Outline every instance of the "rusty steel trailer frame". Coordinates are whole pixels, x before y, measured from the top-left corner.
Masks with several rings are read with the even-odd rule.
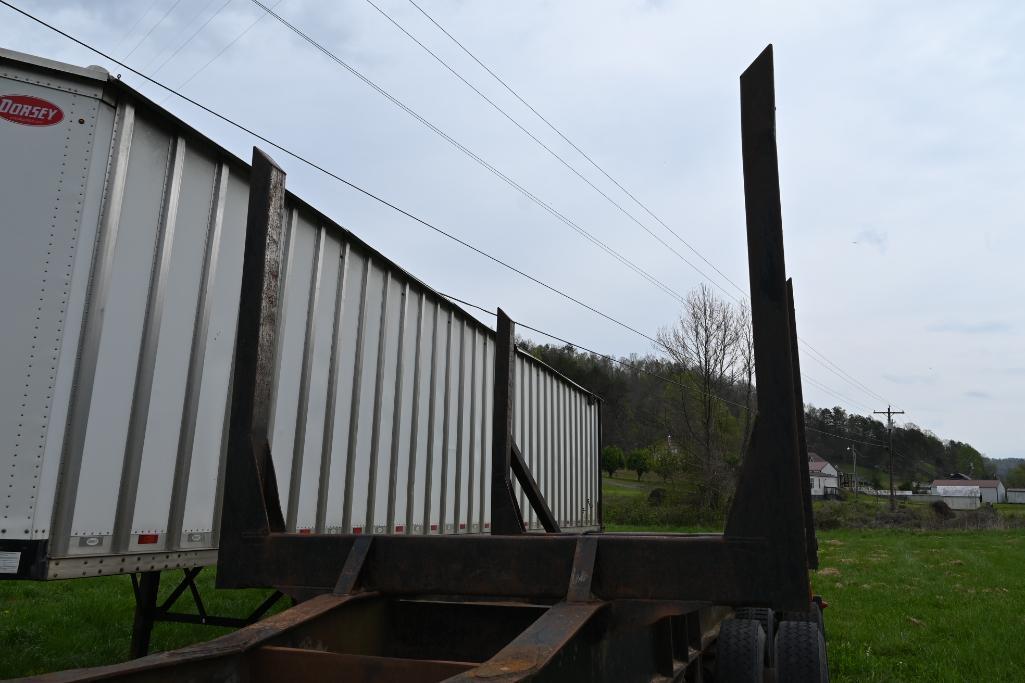
[[[792,286],[785,273],[776,140],[772,45],[741,75],[742,145],[758,414],[723,534],[561,533],[513,436],[514,322],[498,310],[493,412],[491,536],[377,536],[286,533],[267,438],[276,340],[285,173],[265,154],[254,148],[232,400],[217,585],[223,588],[274,587],[300,604],[216,641],[109,667],[50,675],[50,680],[274,680],[281,678],[368,680],[631,680],[644,679],[701,680],[721,621],[737,606],[762,606],[780,610],[809,609],[809,570],[818,563],[812,520]],[[526,533],[513,487],[514,476],[548,533]]]

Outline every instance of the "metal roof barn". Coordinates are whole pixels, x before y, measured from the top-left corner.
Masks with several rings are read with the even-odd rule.
[[[0,201],[4,209],[5,248],[0,251],[0,314],[7,330],[0,365],[0,466],[6,486],[0,525],[0,578],[54,579],[213,564],[216,560],[229,402],[247,215],[249,166],[98,67],[85,69],[4,50],[0,52]],[[494,332],[290,192],[281,249],[281,296],[270,441],[286,529],[301,533],[414,534],[481,533],[490,527],[491,378],[494,362]],[[516,354],[515,425],[522,450],[562,529],[598,528],[600,404],[596,396],[521,351]],[[527,524],[541,529],[531,509]]]

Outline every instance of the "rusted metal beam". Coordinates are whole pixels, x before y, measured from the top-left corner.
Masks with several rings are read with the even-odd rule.
[[[477,663],[416,659],[408,659],[349,654],[273,646],[264,646],[253,652],[249,657],[250,670],[254,673],[252,683],[298,680],[319,681],[344,681],[348,683],[376,683],[380,681],[401,681],[405,683],[431,683],[447,679],[476,667]]]
[[[375,536],[358,580],[361,590],[399,596],[424,595],[481,596],[505,595],[519,599],[558,600],[566,597],[579,535],[569,534],[536,535],[526,534],[503,536],[472,535],[450,536]],[[743,539],[728,540],[720,536],[624,535],[595,534],[597,549],[591,592],[600,599],[655,599],[698,600],[731,605],[771,605],[776,601],[779,585],[784,582],[767,541]],[[259,542],[243,545],[240,562],[250,568],[249,586],[276,585],[289,595],[307,595],[333,591],[340,566],[359,536],[274,534]]]
[[[263,535],[285,529],[278,497],[269,444],[269,423],[272,404],[281,266],[285,192],[285,173],[263,152],[254,147],[252,165],[235,354],[224,491],[221,516],[221,538],[217,578],[218,587],[238,586],[237,574],[245,570],[233,561],[244,536]]]
[[[596,602],[563,602],[555,605],[497,654],[477,668],[449,679],[453,683],[460,681],[476,681],[482,679],[508,682],[532,679],[546,669],[572,639],[579,634],[593,618],[608,607],[608,603]]]
[[[370,549],[373,536],[358,536],[354,542],[346,558],[345,563],[332,592],[337,595],[347,595],[353,593]]]
[[[119,681],[169,681],[180,682],[218,680],[247,680],[239,674],[247,672],[241,655],[264,644],[273,643],[306,626],[354,603],[374,599],[374,594],[363,593],[353,596],[322,595],[267,618],[260,622],[208,642],[194,644],[174,651],[158,653],[119,664],[83,669],[69,670],[36,676],[31,679],[40,683],[65,683],[106,680]]]
[[[598,542],[596,536],[591,535],[578,536],[574,556],[569,585],[566,598],[567,602],[581,602],[590,600],[592,596],[591,592]]]
[[[809,480],[801,478],[797,420],[798,408],[794,383],[789,306],[787,295],[776,138],[773,54],[770,44],[740,77],[742,145],[754,351],[758,388],[758,416],[726,528],[727,538],[761,538],[769,541],[778,581],[772,606],[781,609],[805,609],[808,601],[808,570],[803,496]]]
[[[512,447],[511,458],[511,468],[539,520],[546,531],[552,533],[560,532],[559,526],[539,487],[515,442]]]
[[[502,309],[497,310],[494,374],[491,506],[492,512],[491,533],[495,535],[508,534],[521,534],[525,532],[521,511],[513,493],[510,477],[513,442],[513,434],[515,382],[515,356],[514,323]]]
[[[801,374],[792,279],[787,279],[787,286],[790,326],[791,353],[794,387],[797,412],[796,416],[800,463],[800,476],[804,483],[802,499],[804,514],[808,567],[818,569],[818,545],[814,525],[813,508],[811,499],[809,461],[807,442]]]

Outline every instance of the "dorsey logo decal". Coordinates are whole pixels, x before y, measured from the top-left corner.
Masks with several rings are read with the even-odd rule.
[[[52,103],[37,97],[25,95],[0,95],[0,117],[17,124],[36,126],[47,126],[56,124],[63,120],[64,116],[62,110]]]

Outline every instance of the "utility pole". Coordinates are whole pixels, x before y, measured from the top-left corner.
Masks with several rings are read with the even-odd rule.
[[[856,460],[856,452],[853,446],[848,446],[848,450],[851,452],[853,460],[853,473],[852,477],[856,498],[857,498],[859,492],[858,485],[857,475]]]
[[[874,411],[874,414],[883,414],[887,415],[888,435],[889,474],[890,480],[890,507],[891,511],[896,511],[896,506],[893,475],[893,458],[892,435],[892,424],[893,426],[892,416],[898,414],[904,414],[904,411],[894,411],[889,404],[886,411]]]

